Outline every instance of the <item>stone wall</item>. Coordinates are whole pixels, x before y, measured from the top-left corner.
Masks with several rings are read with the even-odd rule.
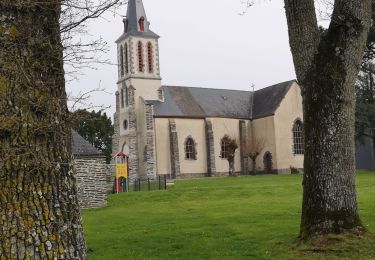
[[[170,140],[171,164],[171,172],[172,178],[175,178],[179,177],[180,173],[180,165],[179,154],[178,137],[175,120],[173,119],[169,119]]]
[[[214,135],[213,131],[212,124],[211,120],[207,119],[205,121],[205,128],[207,151],[207,171],[208,171],[207,175],[210,176],[214,176],[216,173],[215,152],[214,145]]]
[[[154,143],[155,138],[153,113],[153,106],[150,104],[146,104],[145,110],[146,136],[145,158],[145,168],[147,176],[147,177],[152,178],[156,176],[156,171],[155,150],[155,141]]]
[[[135,88],[131,85],[128,90],[129,110],[129,129],[127,137],[127,143],[129,147],[129,178],[132,180],[139,177],[138,172],[138,165],[139,157],[138,153],[137,134],[137,115],[135,109]]]
[[[247,129],[246,125],[246,121],[242,120],[240,120],[239,123],[240,137],[240,141],[239,145],[240,147],[241,165],[241,169],[242,175],[248,175],[249,173],[249,159],[245,154],[244,148],[245,145],[248,141]]]
[[[107,169],[104,157],[95,158],[89,157],[85,158],[83,157],[81,158],[76,158],[74,162],[74,166],[76,171],[77,184],[78,192],[78,198],[80,207],[84,209],[89,208],[98,208],[107,205],[106,180]]]

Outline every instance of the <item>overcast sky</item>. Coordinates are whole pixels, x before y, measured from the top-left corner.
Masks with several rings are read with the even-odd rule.
[[[253,83],[257,90],[283,81],[295,79],[295,74],[288,42],[288,34],[283,1],[256,0],[254,6],[248,9],[244,16],[238,15],[245,9],[240,0],[143,0],[148,19],[151,23],[150,29],[161,36],[159,41],[161,73],[163,85],[250,90]],[[79,80],[69,83],[68,90],[75,92],[88,90],[100,86],[111,94],[100,93],[92,95],[92,102],[98,105],[113,106],[106,111],[111,117],[114,112],[117,75],[117,67],[109,65],[102,65],[96,71],[86,70]],[[90,33],[95,36],[102,37],[108,42],[110,49],[106,57],[116,64],[116,46],[114,42],[123,32],[122,17],[108,14],[105,19],[99,19],[90,24]],[[126,15],[126,5],[119,12]]]

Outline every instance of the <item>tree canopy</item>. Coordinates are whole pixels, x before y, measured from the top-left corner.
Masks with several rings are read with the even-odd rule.
[[[73,129],[77,131],[81,136],[104,154],[106,158],[107,163],[109,163],[111,159],[112,145],[112,137],[114,133],[114,128],[111,120],[104,111],[104,114],[101,110],[96,112],[94,110],[90,112],[86,110],[78,110],[72,113]]]

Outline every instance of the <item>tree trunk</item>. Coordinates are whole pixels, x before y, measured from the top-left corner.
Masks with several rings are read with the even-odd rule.
[[[7,259],[86,259],[86,251],[78,203],[76,183],[72,165],[70,129],[67,124],[68,113],[67,109],[62,54],[59,31],[60,0],[45,1],[25,0],[1,0],[0,5],[0,228],[0,257]]]
[[[235,165],[234,158],[232,159],[228,159],[229,165],[229,176],[234,176],[235,174]]]
[[[252,158],[252,167],[253,165],[252,169],[253,175],[256,175],[256,158]]]
[[[298,80],[302,87],[304,114],[305,156],[304,168],[302,217],[300,234],[301,238],[306,239],[316,234],[337,233],[354,229],[361,228],[361,222],[358,214],[355,183],[355,158],[354,131],[355,89],[354,84],[359,70],[370,22],[371,0],[336,0],[330,26],[327,34],[321,37],[317,34],[318,30],[313,0],[285,0],[289,31],[290,43],[293,55]]]

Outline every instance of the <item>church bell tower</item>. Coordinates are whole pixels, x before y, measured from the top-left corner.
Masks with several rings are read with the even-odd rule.
[[[123,32],[119,39],[116,41],[118,57],[118,77],[116,99],[115,128],[115,135],[113,145],[117,151],[128,152],[129,158],[129,168],[130,178],[143,177],[151,177],[156,175],[154,156],[153,151],[149,152],[147,149],[154,145],[149,128],[150,122],[146,122],[150,117],[144,113],[150,110],[149,103],[153,101],[160,101],[161,81],[159,59],[159,47],[158,42],[159,36],[150,30],[150,23],[146,15],[142,0],[128,0],[127,16],[123,19],[124,26]]]

